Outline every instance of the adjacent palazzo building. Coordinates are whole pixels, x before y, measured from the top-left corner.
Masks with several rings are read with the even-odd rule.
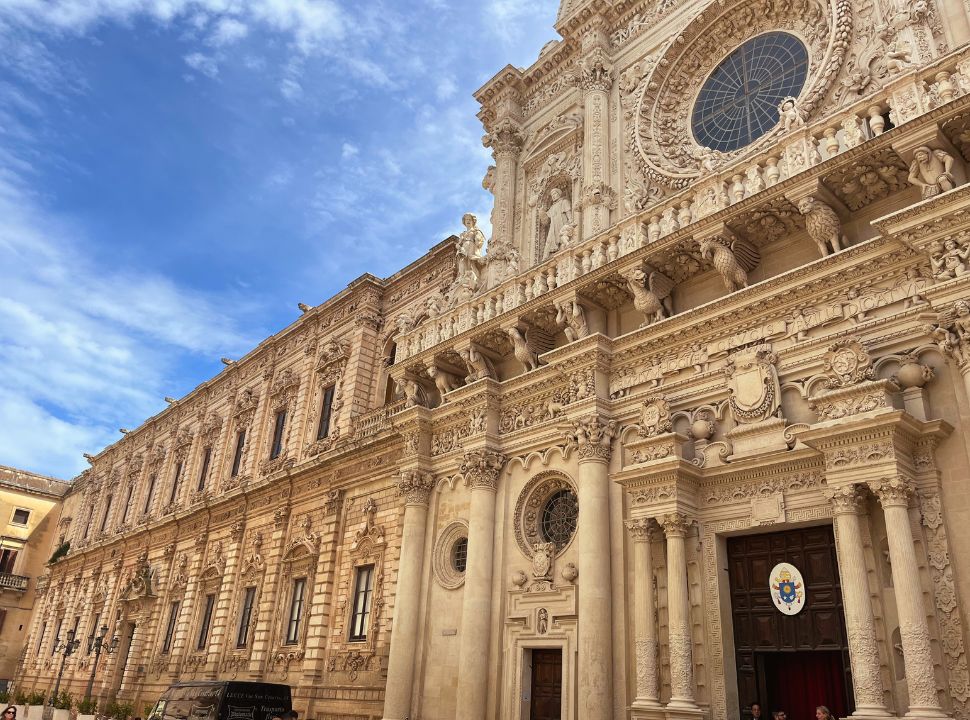
[[[462,231],[389,279],[363,276],[211,379],[94,457],[69,496],[71,554],[51,568],[35,613],[19,683],[26,689],[51,685],[56,624],[63,618],[113,652],[78,652],[66,662],[64,686],[78,695],[91,677],[95,696],[146,702],[175,679],[264,679],[292,684],[298,708],[309,718],[513,720],[745,718],[753,701],[801,720],[823,703],[841,717],[969,718],[967,599],[970,595],[970,184],[970,21],[961,0],[721,0],[717,2],[563,0],[552,40],[528,69],[507,66],[476,93],[494,162],[483,181],[495,198],[488,241],[468,214]]]

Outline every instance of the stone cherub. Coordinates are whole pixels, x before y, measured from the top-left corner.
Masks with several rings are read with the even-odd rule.
[[[931,265],[934,278],[940,281],[950,280],[968,273],[967,262],[970,257],[970,245],[962,247],[951,237],[946,237],[941,245],[938,241],[931,249]]]
[[[798,210],[805,217],[807,233],[816,242],[822,257],[842,251],[845,239],[842,233],[841,221],[835,211],[827,204],[812,196],[808,196],[798,201]]]
[[[782,125],[783,131],[787,132],[792,129],[803,126],[805,122],[801,112],[797,106],[797,99],[791,96],[788,96],[782,100],[779,106],[779,120]]]
[[[931,148],[927,146],[919,146],[914,152],[914,159],[910,165],[908,178],[909,182],[921,188],[923,199],[927,199],[956,188],[956,181],[952,171],[954,159],[950,154],[943,150]]]
[[[587,323],[583,306],[574,299],[570,302],[564,302],[556,304],[557,310],[556,322],[558,326],[562,328],[567,339],[570,343],[583,338],[589,334],[588,324]]]

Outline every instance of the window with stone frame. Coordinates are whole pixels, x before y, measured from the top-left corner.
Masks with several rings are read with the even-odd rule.
[[[212,456],[212,446],[206,446],[202,451],[201,466],[197,482],[197,492],[202,493],[206,488],[206,484]]]
[[[307,436],[307,455],[314,456],[329,449],[339,437],[339,415],[342,404],[343,375],[349,356],[350,349],[346,341],[330,340],[322,346],[315,371],[316,377],[313,387],[311,406],[316,409],[316,420],[313,426],[313,434]]]
[[[180,601],[176,600],[171,602],[169,608],[169,612],[161,652],[166,655],[171,651],[181,605]]]
[[[284,641],[284,645],[295,645],[299,642],[301,624],[304,618],[306,594],[306,577],[292,579],[289,597],[289,606],[287,614],[287,624]]]
[[[281,584],[283,589],[281,600],[280,624],[277,629],[279,646],[305,646],[308,625],[307,620],[312,602],[316,570],[319,558],[319,536],[313,529],[311,514],[306,514],[295,523],[282,562]]]
[[[321,440],[329,436],[332,418],[334,393],[336,386],[332,384],[324,387],[316,437],[317,440]]]
[[[350,630],[348,639],[352,642],[366,641],[368,633],[372,602],[374,574],[375,565],[370,564],[356,567],[353,597],[352,604]]]
[[[230,472],[230,477],[234,478],[238,476],[242,468],[242,464],[245,448],[247,430],[244,428],[237,430],[232,464]]]
[[[110,516],[112,507],[113,495],[109,493],[106,498],[105,503],[105,507],[102,515],[102,519],[99,530],[101,533],[105,532]]]
[[[286,408],[281,408],[275,413],[272,437],[269,456],[269,460],[275,460],[280,457],[283,450],[284,438],[284,431],[286,427],[287,413]]]
[[[248,647],[251,631],[251,625],[256,599],[257,589],[254,585],[244,589],[237,627],[236,649],[242,649]]]
[[[384,603],[383,596],[384,589],[383,582],[387,532],[383,525],[377,522],[378,504],[373,498],[368,498],[359,505],[363,515],[361,525],[351,531],[353,537],[341,576],[339,591],[341,610],[338,615],[335,633],[340,635],[347,652],[364,652],[375,651],[381,626]],[[370,585],[369,597],[356,593],[361,582]],[[360,569],[368,566],[372,568],[369,572],[359,573]],[[366,617],[360,612],[366,608]],[[357,603],[366,599],[364,604]]]
[[[230,459],[231,464],[229,469],[228,480],[222,489],[228,489],[238,484],[238,478],[247,475],[248,445],[257,408],[259,401],[256,392],[249,387],[239,392],[235,400],[232,418],[231,430],[234,434],[233,449]]]
[[[207,649],[217,597],[217,593],[207,593],[203,599],[197,637],[196,649],[202,651]]]

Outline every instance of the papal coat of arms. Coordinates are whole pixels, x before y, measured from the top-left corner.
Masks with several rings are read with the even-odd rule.
[[[792,565],[788,563],[779,563],[771,570],[769,585],[772,598],[776,608],[785,615],[795,615],[803,609],[805,602],[805,585],[801,573]]]

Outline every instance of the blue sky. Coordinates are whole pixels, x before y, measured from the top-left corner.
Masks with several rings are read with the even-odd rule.
[[[0,0],[0,463],[67,478],[86,468],[82,452],[95,452],[164,407],[163,396],[181,396],[220,370],[219,356],[239,356],[298,316],[297,301],[317,305],[363,272],[388,276],[460,227],[461,213],[471,210],[487,221],[491,198],[480,186],[489,161],[471,93],[508,62],[526,67],[552,37],[557,0],[393,0]]]

